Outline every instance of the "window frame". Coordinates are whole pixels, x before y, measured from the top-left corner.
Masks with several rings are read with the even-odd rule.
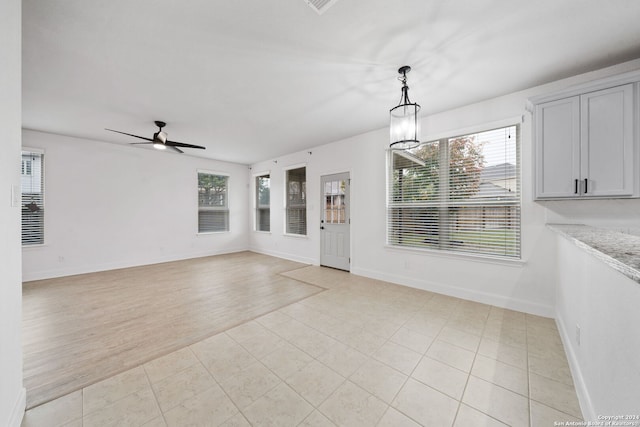
[[[284,175],[284,226],[283,235],[294,237],[301,237],[305,238],[308,237],[308,216],[307,201],[308,197],[307,174],[307,163],[304,164],[292,165],[283,169]],[[305,176],[300,189],[301,196],[304,200],[303,204],[292,207],[289,203],[289,173],[297,169],[304,169]],[[289,211],[295,209],[300,209],[304,208],[304,223],[305,233],[303,234],[289,232]]]
[[[253,175],[254,195],[254,224],[253,231],[261,233],[271,233],[271,171],[264,171],[266,172],[257,173]],[[259,202],[258,179],[266,177],[269,179],[269,201],[268,205],[261,205]],[[260,223],[260,215],[259,211],[263,210],[262,211],[266,210],[268,214],[268,230],[263,230],[259,229]]]
[[[446,187],[446,196],[439,195],[438,200],[415,203],[393,203],[391,198],[395,196],[393,185],[394,163],[393,153],[401,150],[387,149],[386,180],[387,195],[386,200],[386,248],[401,251],[426,252],[436,255],[459,258],[467,258],[507,264],[522,264],[522,200],[522,128],[521,117],[511,119],[466,129],[455,132],[448,132],[429,139],[420,145],[446,142],[446,155],[438,154],[438,165],[445,159],[449,159],[448,148],[449,141],[476,134],[515,127],[515,173],[517,192],[516,199],[510,202],[488,200],[483,203],[471,200],[451,200],[449,188],[450,181],[448,173],[449,163],[446,167],[447,172],[440,171],[438,179],[447,176],[446,183],[442,186],[438,185],[438,191],[442,187]],[[505,252],[514,247],[514,255],[507,254],[485,253],[477,249],[473,250],[468,248],[459,250],[452,249],[454,241],[450,238],[440,245],[441,234],[445,234],[445,240],[450,228],[441,233],[443,223],[450,227],[451,222],[442,221],[439,216],[442,208],[471,207],[514,206],[517,216],[514,228],[514,246],[505,246]],[[393,242],[392,229],[396,222],[392,219],[393,215],[392,210],[403,207],[424,208],[434,207],[437,211],[437,236],[438,244],[421,246],[417,245],[404,245]],[[452,203],[442,202],[443,198]]]
[[[24,214],[22,215],[21,224],[21,245],[23,249],[43,246],[47,243],[46,236],[46,171],[45,162],[46,154],[44,149],[31,147],[21,147],[21,179],[20,192],[21,200],[20,202],[21,210],[24,211],[26,205],[22,201],[23,196],[22,179],[33,180],[34,165],[31,160],[31,167],[30,174],[22,174],[23,161],[22,156],[26,154],[29,155],[34,154],[40,156],[40,184],[41,194],[40,209],[42,213],[42,218],[40,222],[40,241],[36,243],[24,243]]]
[[[196,174],[196,186],[198,194],[197,207],[197,235],[217,234],[230,232],[230,202],[229,198],[231,177],[229,173],[212,171],[211,170],[197,169]],[[225,206],[200,206],[200,188],[199,181],[200,179],[199,174],[205,174],[218,177],[226,177],[225,200]],[[200,226],[200,212],[222,212],[226,213],[224,222],[225,224],[225,229],[221,230],[207,230],[201,231]]]

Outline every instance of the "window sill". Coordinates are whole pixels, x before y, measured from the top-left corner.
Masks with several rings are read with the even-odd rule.
[[[417,248],[403,247],[385,244],[385,249],[392,251],[405,252],[409,252],[417,254],[426,255],[450,259],[456,259],[466,261],[476,262],[488,264],[493,264],[514,267],[522,267],[526,265],[526,261],[519,259],[513,259],[487,255],[462,253],[449,251]]]
[[[196,233],[196,236],[206,236],[210,235],[221,234],[230,233],[229,229],[224,231],[218,231],[204,232],[200,232]]]
[[[283,235],[284,237],[288,237],[302,239],[308,239],[308,235],[292,234],[288,233],[284,233]]]
[[[43,243],[41,244],[23,245],[22,244],[22,248],[23,250],[27,249],[35,249],[45,247],[49,246],[48,245],[47,243]]]
[[[273,233],[270,231],[254,230],[252,231],[257,234],[271,235]]]

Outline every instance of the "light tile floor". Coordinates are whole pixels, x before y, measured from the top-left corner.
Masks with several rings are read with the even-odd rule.
[[[582,417],[561,340],[553,320],[315,267],[296,270],[298,279],[329,288],[328,290],[108,379],[27,411],[22,427],[81,426],[349,426],[552,426],[554,421],[579,421]]]

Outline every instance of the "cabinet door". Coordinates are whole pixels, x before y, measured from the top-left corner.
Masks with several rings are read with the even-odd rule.
[[[536,105],[535,115],[536,119],[535,127],[536,137],[536,197],[543,198],[578,197],[576,190],[576,179],[580,179],[580,98],[577,96]]]
[[[634,156],[633,131],[633,84],[621,86],[581,95],[581,163],[582,191],[584,196],[631,196],[634,192],[633,178]],[[587,179],[585,192],[584,183],[585,177]]]

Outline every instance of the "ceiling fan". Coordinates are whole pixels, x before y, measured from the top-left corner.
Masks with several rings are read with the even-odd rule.
[[[153,144],[153,148],[160,150],[171,149],[180,153],[185,153],[179,147],[185,148],[206,149],[204,146],[195,145],[171,141],[167,139],[168,134],[161,129],[166,126],[166,123],[162,121],[154,121],[155,125],[158,126],[159,130],[153,134],[153,138],[149,138],[136,135],[111,129],[104,129],[106,130],[130,136],[148,141],[149,142],[144,142],[130,143],[133,144]]]

